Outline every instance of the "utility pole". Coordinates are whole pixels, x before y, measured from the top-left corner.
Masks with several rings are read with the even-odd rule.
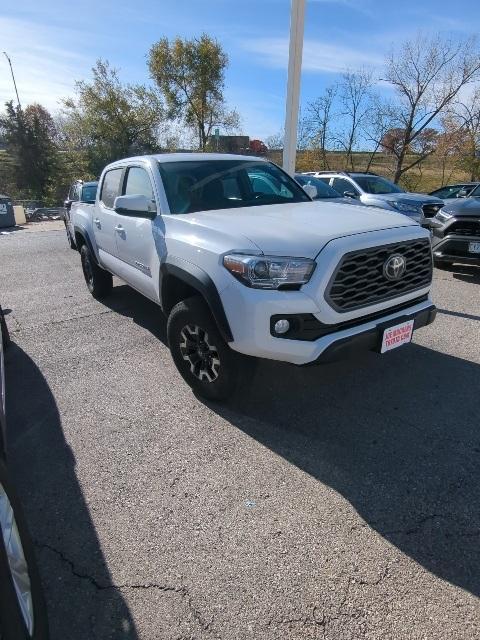
[[[287,90],[284,145],[283,154],[283,169],[292,176],[295,171],[298,119],[300,88],[300,83],[302,60],[305,7],[305,0],[292,0],[291,7],[290,36]]]
[[[21,105],[20,103],[18,91],[15,79],[13,68],[10,57],[8,55],[4,50],[3,52],[4,54],[7,59],[10,66],[11,72],[12,77],[16,94],[19,109],[21,110]]]

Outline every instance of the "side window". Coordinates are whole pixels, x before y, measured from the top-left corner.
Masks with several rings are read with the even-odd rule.
[[[74,183],[70,189],[68,197],[69,200],[74,201],[79,201],[78,185]]]
[[[358,195],[358,191],[348,180],[341,178],[334,178],[332,185],[334,189],[342,195],[346,192],[352,192]]]
[[[101,196],[100,198],[103,204],[107,207],[113,209],[115,198],[119,195],[120,187],[120,182],[123,170],[122,168],[118,168],[109,171],[105,174],[102,185]]]
[[[242,198],[237,178],[235,177],[226,177],[222,179],[223,190],[225,197],[231,200],[242,200]]]
[[[154,200],[154,195],[150,177],[145,169],[138,167],[131,167],[128,171],[125,187],[124,195],[144,195],[150,200]]]

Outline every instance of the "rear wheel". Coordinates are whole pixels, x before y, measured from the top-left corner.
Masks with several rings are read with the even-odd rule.
[[[167,329],[168,342],[175,365],[184,379],[194,391],[204,398],[217,401],[226,399],[233,394],[241,378],[245,379],[253,373],[254,359],[242,355],[232,350],[222,337],[207,306],[201,298],[195,296],[178,303],[172,310],[168,318]]]
[[[87,245],[82,245],[80,253],[83,272],[87,286],[92,296],[98,299],[102,299],[110,294],[113,286],[113,282],[112,275],[97,265]]]
[[[32,544],[17,497],[10,484],[4,462],[0,460],[0,592],[0,639],[5,640],[46,640],[48,636],[48,624],[46,610]]]

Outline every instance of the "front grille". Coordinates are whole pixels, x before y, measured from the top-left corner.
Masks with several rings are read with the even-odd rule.
[[[340,312],[346,312],[389,300],[423,288],[430,285],[432,277],[432,259],[430,242],[427,238],[386,245],[347,253],[342,259],[332,277],[326,291],[325,297],[328,303],[336,310]],[[386,278],[383,269],[386,261],[391,255],[400,254],[406,258],[406,271],[400,279],[392,281]]]
[[[426,218],[430,218],[435,216],[442,207],[444,206],[443,203],[428,203],[422,206],[423,213]]]
[[[465,236],[480,237],[480,220],[460,220],[453,223],[448,227],[446,231],[446,235],[454,234],[456,235]]]

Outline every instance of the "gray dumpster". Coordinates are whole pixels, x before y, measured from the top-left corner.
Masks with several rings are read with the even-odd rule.
[[[0,228],[10,227],[15,226],[15,222],[14,211],[13,206],[11,200],[8,196],[0,194]]]

